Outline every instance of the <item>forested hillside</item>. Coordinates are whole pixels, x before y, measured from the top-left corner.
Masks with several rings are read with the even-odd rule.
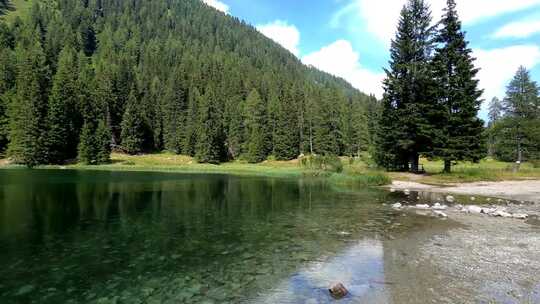
[[[303,65],[297,58],[244,22],[208,7],[198,0],[48,0],[33,4],[29,13],[8,23],[0,23],[0,150],[18,162],[32,166],[47,163],[61,163],[78,157],[84,163],[100,163],[108,161],[111,147],[132,154],[166,150],[194,156],[200,161],[213,163],[242,158],[252,162],[259,162],[272,155],[279,159],[292,159],[303,153],[353,155],[367,149],[371,143],[377,106],[376,99],[360,93],[344,81]]]

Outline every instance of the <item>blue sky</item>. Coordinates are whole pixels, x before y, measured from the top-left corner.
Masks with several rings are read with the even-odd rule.
[[[306,0],[202,0],[207,4],[256,26],[262,33],[284,46],[304,62],[327,72],[344,78],[360,90],[382,97],[381,81],[384,77],[383,68],[387,66],[389,44],[394,35],[400,9],[407,0],[326,0],[322,1]],[[477,60],[476,64],[481,70],[478,76],[481,88],[485,90],[484,98],[489,101],[493,96],[504,97],[505,86],[512,77],[519,65],[523,65],[532,71],[533,78],[540,83],[540,0],[457,0],[458,10],[475,56]],[[439,19],[446,0],[427,0],[433,11],[434,19]],[[480,116],[486,117],[485,106]]]

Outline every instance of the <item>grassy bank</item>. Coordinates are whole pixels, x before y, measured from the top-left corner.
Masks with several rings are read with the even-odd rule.
[[[92,166],[77,164],[68,165],[61,167],[68,169],[126,171],[146,171],[165,172],[198,173],[227,174],[251,176],[284,177],[308,177],[323,178],[337,185],[352,186],[379,186],[391,183],[391,179],[384,172],[371,170],[362,162],[356,162],[352,164],[343,160],[343,172],[337,173],[325,171],[304,169],[298,160],[286,161],[279,161],[269,160],[259,164],[251,164],[240,161],[229,162],[218,165],[204,164],[199,164],[191,157],[166,153],[131,156],[114,152],[111,157],[111,164]],[[60,168],[59,166],[44,166],[40,168]],[[4,160],[4,168],[12,167]]]
[[[460,163],[452,168],[452,173],[448,174],[442,172],[444,165],[442,161],[429,161],[425,159],[421,161],[426,171],[426,175],[417,175],[398,173],[388,173],[394,180],[406,180],[438,185],[453,183],[461,183],[485,181],[525,180],[530,179],[540,179],[540,167],[536,167],[531,163],[526,163],[522,164],[519,172],[513,172],[514,164],[488,159],[483,160],[479,163],[474,163],[466,162]]]

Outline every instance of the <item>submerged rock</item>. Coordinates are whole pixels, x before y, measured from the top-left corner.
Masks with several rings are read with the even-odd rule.
[[[439,203],[435,203],[433,207],[434,210],[446,210],[448,207],[444,205],[442,205]]]
[[[528,215],[526,214],[521,214],[517,213],[519,214],[513,214],[512,217],[516,219],[527,219],[528,217]]]
[[[439,217],[446,218],[448,217],[448,215],[441,211],[439,211],[435,210],[434,213],[435,215]]]
[[[329,289],[329,291],[330,295],[335,299],[341,299],[348,295],[348,290],[346,289],[342,283],[338,283],[334,285]]]

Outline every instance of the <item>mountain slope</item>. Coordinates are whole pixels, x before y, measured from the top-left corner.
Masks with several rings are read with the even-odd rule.
[[[273,155],[280,159],[291,159],[301,153],[340,154],[354,154],[366,149],[369,143],[367,118],[377,101],[356,90],[343,80],[305,66],[293,55],[241,20],[221,13],[196,0],[80,0],[46,0],[34,5],[22,22],[12,22],[6,30],[0,31],[5,43],[4,57],[13,56],[19,59],[12,69],[6,68],[4,79],[13,79],[0,94],[16,96],[17,68],[24,60],[23,47],[39,44],[45,56],[42,102],[49,105],[49,109],[40,114],[45,122],[50,112],[50,92],[60,70],[68,70],[60,63],[75,61],[77,67],[72,76],[78,80],[74,92],[62,92],[77,95],[75,118],[65,128],[68,136],[77,137],[85,124],[93,128],[102,120],[109,127],[114,145],[131,153],[167,150],[198,156],[207,161],[215,162],[244,156],[255,139],[254,130],[263,134],[263,144],[257,144],[262,155]],[[253,91],[262,98],[257,117],[253,117],[253,104],[245,101]],[[76,143],[72,142],[69,157],[76,157]],[[74,59],[59,60],[61,53]],[[55,151],[42,151],[49,155]]]

